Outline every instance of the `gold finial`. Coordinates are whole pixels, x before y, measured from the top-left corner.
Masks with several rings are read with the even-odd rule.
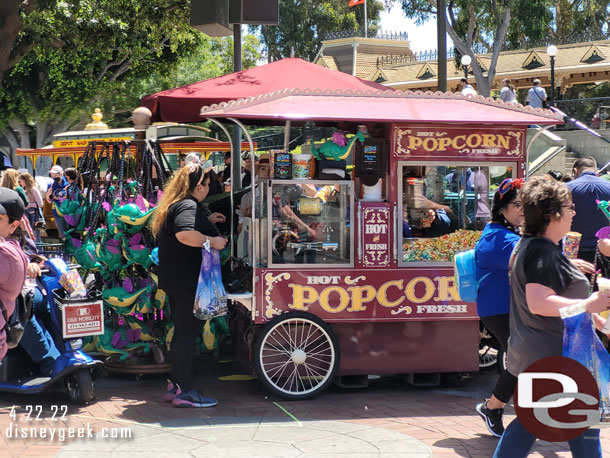
[[[87,124],[84,130],[105,130],[109,128],[108,125],[102,122],[103,115],[100,108],[95,108],[94,113],[91,115],[93,122]]]

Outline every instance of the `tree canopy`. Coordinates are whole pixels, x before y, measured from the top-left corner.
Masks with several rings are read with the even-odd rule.
[[[260,32],[261,41],[269,62],[275,61],[285,57],[290,57],[292,49],[295,56],[312,62],[321,46],[321,42],[329,32],[354,31],[364,29],[364,5],[348,6],[348,0],[279,0],[279,24],[275,26],[252,27],[251,30]],[[379,23],[379,15],[384,7],[384,1],[368,0],[367,5],[368,26],[370,37],[375,35]]]
[[[12,146],[28,147],[34,131],[37,146],[45,145],[52,133],[63,130],[78,121],[83,107],[90,113],[92,100],[109,96],[122,84],[124,89],[131,90],[127,82],[157,73],[168,73],[181,57],[192,53],[202,42],[202,35],[189,26],[190,0],[81,0],[77,2],[67,2],[59,0],[40,0],[32,2],[33,8],[19,11],[22,25],[13,46],[12,56],[15,49],[21,49],[23,54],[5,73],[0,92],[0,133],[4,134]]]
[[[608,36],[608,22],[610,18],[610,0],[449,0],[447,4],[447,31],[459,55],[469,54],[472,59],[471,70],[475,77],[479,93],[488,96],[494,80],[497,57],[501,49],[525,48],[553,43],[563,43],[593,39],[601,39]],[[421,22],[435,18],[437,4],[436,0],[400,0],[405,15]],[[492,60],[486,75],[475,58],[475,53],[492,53]]]

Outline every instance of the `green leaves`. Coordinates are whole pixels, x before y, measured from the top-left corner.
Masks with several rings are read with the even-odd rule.
[[[203,42],[203,36],[189,26],[190,0],[38,0],[36,9],[32,11],[21,10],[23,25],[14,47],[27,50],[24,56],[5,73],[0,90],[0,129],[14,120],[31,125],[44,120],[78,120],[80,116],[86,120],[96,104],[107,105],[108,100],[130,102],[129,111],[135,107],[141,94],[132,90],[138,87],[138,78],[148,78],[156,74],[171,74],[173,66],[186,56],[191,55]],[[115,96],[123,90],[131,97]],[[113,117],[107,112],[106,120]]]
[[[349,8],[347,0],[280,0],[279,7],[279,24],[275,26],[252,27],[251,30],[259,32],[269,62],[291,56],[291,50],[294,49],[295,57],[299,57],[312,62],[320,48],[321,42],[329,32],[364,30],[364,4]],[[379,14],[384,6],[384,2],[373,0],[367,0],[367,8],[370,36],[374,35],[379,19]]]

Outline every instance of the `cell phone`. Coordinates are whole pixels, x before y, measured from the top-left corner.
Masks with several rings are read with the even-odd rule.
[[[45,261],[45,258],[41,257],[40,255],[34,254],[30,256],[30,262],[33,263],[41,263]]]

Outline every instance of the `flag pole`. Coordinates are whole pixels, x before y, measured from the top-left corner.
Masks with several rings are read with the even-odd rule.
[[[367,10],[367,0],[364,0],[364,24],[365,38],[368,38],[368,29]]]

